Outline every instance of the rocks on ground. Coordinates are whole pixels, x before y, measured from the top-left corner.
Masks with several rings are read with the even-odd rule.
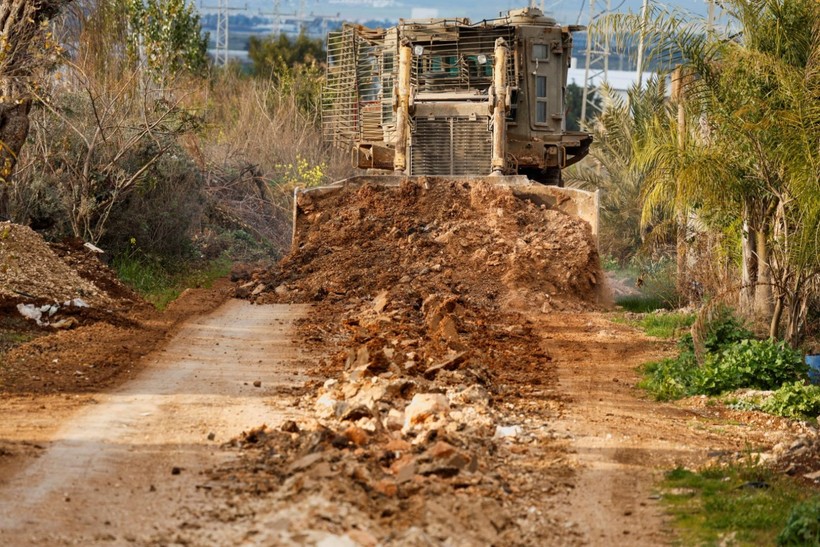
[[[234,442],[244,456],[239,462],[213,471],[211,479],[227,500],[259,498],[294,517],[266,530],[261,540],[281,544],[313,542],[323,534],[350,539],[351,544],[532,544],[573,533],[543,517],[547,494],[563,487],[566,470],[550,472],[547,462],[560,460],[561,448],[553,442],[548,425],[533,419],[520,407],[533,408],[539,416],[549,415],[558,405],[542,395],[556,380],[540,338],[519,310],[586,309],[594,307],[601,278],[593,238],[584,222],[515,198],[508,188],[458,182],[420,183],[391,190],[368,186],[348,190],[316,204],[306,195],[299,204],[305,216],[293,253],[269,270],[236,270],[236,295],[257,302],[314,301],[317,309],[299,328],[305,342],[333,355],[313,368],[318,377],[298,403],[310,418],[283,430],[259,428]],[[540,461],[538,476],[521,471],[523,461]]]

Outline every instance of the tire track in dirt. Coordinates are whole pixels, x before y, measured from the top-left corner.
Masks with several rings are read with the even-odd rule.
[[[740,450],[760,433],[749,429],[732,433],[719,433],[712,426],[718,422],[675,405],[653,402],[637,388],[639,365],[666,356],[669,352],[666,342],[648,337],[631,328],[612,323],[601,313],[566,314],[556,313],[532,318],[544,336],[545,349],[553,358],[559,378],[558,390],[566,399],[561,418],[554,426],[558,436],[565,439],[576,471],[573,487],[558,506],[566,526],[576,532],[580,545],[657,545],[670,543],[674,540],[670,524],[655,490],[662,473],[679,465],[691,468],[705,463],[716,453]]]
[[[211,314],[186,323],[163,350],[147,357],[148,365],[138,377],[113,392],[96,396],[96,404],[84,408],[57,432],[43,455],[14,476],[0,491],[0,543],[8,545],[146,543],[160,531],[186,526],[187,508],[207,503],[205,478],[199,474],[232,456],[218,446],[240,431],[265,423],[274,426],[294,416],[287,393],[304,382],[299,360],[300,350],[292,345],[293,321],[306,314],[308,305],[255,306],[232,299]],[[239,538],[214,537],[214,543],[233,542]]]

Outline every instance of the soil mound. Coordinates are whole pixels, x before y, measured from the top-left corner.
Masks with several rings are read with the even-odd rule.
[[[265,497],[269,505],[293,513],[290,535],[313,529],[335,534],[334,539],[354,537],[357,530],[344,525],[328,528],[327,522],[351,523],[370,534],[362,544],[494,544],[499,545],[564,544],[566,531],[541,518],[519,519],[544,498],[532,485],[558,484],[562,474],[533,473],[527,461],[555,461],[561,453],[541,421],[558,407],[546,394],[554,392],[556,380],[549,353],[525,311],[594,307],[601,275],[593,237],[586,223],[515,197],[508,186],[423,179],[392,188],[363,186],[329,194],[303,195],[299,203],[302,214],[293,252],[271,270],[235,271],[236,294],[261,303],[277,301],[319,301],[299,327],[305,346],[324,356],[311,371],[319,378],[308,383],[296,402],[308,419],[282,425],[282,432],[262,427],[234,441],[243,458],[209,474],[225,499]],[[524,454],[517,445],[538,446],[538,454]],[[288,544],[281,535],[261,542]],[[323,519],[315,518],[317,504],[322,504]]]
[[[240,287],[237,296],[249,296],[258,302],[319,300],[344,296],[365,296],[407,285],[431,294],[444,290],[481,304],[493,303],[561,310],[594,307],[603,279],[594,237],[586,222],[515,197],[510,188],[482,182],[430,181],[423,178],[416,182],[407,179],[398,189],[367,185],[326,196],[304,194],[298,204],[303,214],[293,251],[271,271],[257,272],[253,279]]]
[[[49,244],[52,251],[79,276],[101,290],[107,297],[128,307],[135,305],[141,305],[145,304],[142,298],[130,288],[121,282],[114,271],[105,264],[98,258],[98,254],[84,246],[84,242],[78,238],[71,238],[58,243]]]
[[[108,296],[93,283],[83,278],[56,254],[40,236],[28,227],[5,222],[0,224],[0,300],[20,300],[50,302],[63,302],[79,298],[89,304],[103,304],[109,301]]]

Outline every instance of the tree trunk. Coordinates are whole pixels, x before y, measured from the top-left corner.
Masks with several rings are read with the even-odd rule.
[[[687,253],[686,235],[687,229],[686,219],[683,214],[678,213],[676,218],[677,222],[676,245],[676,288],[679,296],[686,304],[690,304],[690,294],[688,266],[687,262],[688,258]]]
[[[24,99],[20,104],[8,103],[0,103],[0,220],[9,219],[9,184],[20,151],[28,135],[29,129],[29,114],[32,102]]]
[[[745,220],[741,235],[742,255],[742,271],[740,295],[740,308],[743,314],[751,314],[753,310],[755,291],[757,280],[756,241],[756,233],[750,226],[748,220]]]
[[[767,234],[765,230],[761,229],[756,232],[757,276],[757,285],[754,296],[755,306],[755,314],[759,320],[767,322],[771,319],[773,311],[772,275],[769,260]]]
[[[774,310],[770,324],[769,329],[769,338],[772,340],[777,340],[778,336],[779,325],[781,320],[783,309],[784,299],[782,296],[776,299],[775,304]]]

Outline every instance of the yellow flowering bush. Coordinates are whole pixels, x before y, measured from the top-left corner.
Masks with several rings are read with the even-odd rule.
[[[326,178],[327,164],[323,162],[317,165],[311,165],[309,161],[300,155],[297,155],[295,162],[286,164],[277,164],[276,168],[279,175],[277,181],[279,185],[290,188],[297,187],[309,187],[318,186],[325,182]]]

